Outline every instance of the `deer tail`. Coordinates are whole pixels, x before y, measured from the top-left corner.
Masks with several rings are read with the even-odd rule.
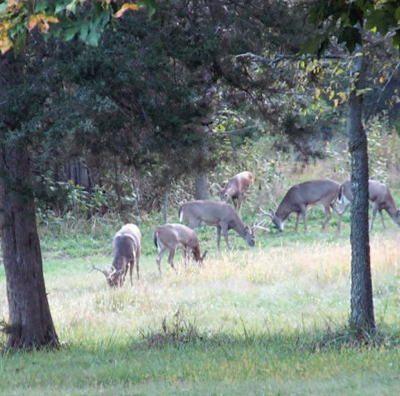
[[[343,198],[343,191],[344,187],[342,184],[339,189],[338,198],[338,202],[342,204]]]
[[[157,229],[154,233],[153,238],[154,243],[156,248],[158,249],[158,232]]]
[[[182,207],[183,207],[182,205],[179,209],[178,213],[179,219],[179,220],[182,224],[183,218],[183,211]]]

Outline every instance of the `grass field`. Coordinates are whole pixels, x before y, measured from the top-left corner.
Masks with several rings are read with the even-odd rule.
[[[88,224],[88,232],[74,230],[70,232],[48,228],[41,229],[46,284],[55,325],[63,347],[58,351],[9,354],[0,357],[0,395],[11,395],[186,395],[397,395],[400,388],[400,347],[398,341],[400,317],[400,249],[398,228],[388,219],[388,229],[384,231],[378,218],[371,239],[371,245],[376,319],[381,333],[377,345],[348,345],[345,331],[350,307],[350,255],[348,217],[341,237],[336,237],[334,222],[324,234],[319,230],[322,210],[310,209],[310,234],[293,233],[293,219],[282,233],[258,233],[256,248],[248,249],[242,239],[230,234],[235,249],[230,252],[216,250],[214,229],[204,228],[199,233],[203,248],[210,251],[205,267],[200,273],[194,265],[184,272],[180,255],[176,259],[179,269],[177,275],[167,267],[166,256],[162,264],[164,276],[160,279],[155,266],[156,249],[152,245],[151,234],[154,227],[149,224],[143,228],[144,244],[141,266],[141,280],[130,287],[128,281],[121,290],[109,290],[101,272],[87,273],[91,263],[106,268],[111,263],[110,240],[119,225]],[[0,266],[0,319],[8,319],[4,269]]]

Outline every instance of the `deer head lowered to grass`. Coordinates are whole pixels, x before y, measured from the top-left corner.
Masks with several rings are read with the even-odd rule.
[[[336,203],[338,197],[340,185],[338,182],[328,179],[322,179],[309,181],[292,186],[288,191],[281,202],[276,212],[263,212],[270,217],[279,231],[283,231],[285,221],[290,214],[294,212],[297,214],[295,230],[298,231],[299,218],[302,217],[304,222],[304,229],[307,233],[307,224],[306,211],[308,206],[319,203],[325,208],[326,218],[322,225],[323,230],[331,219],[331,209],[335,210],[338,214],[338,209]]]
[[[110,287],[118,287],[122,286],[125,280],[129,268],[130,270],[130,280],[131,286],[133,285],[132,276],[133,268],[136,264],[137,279],[139,280],[139,263],[141,244],[141,233],[137,226],[133,224],[125,224],[116,234],[113,239],[113,254],[114,256],[113,261],[109,270],[103,270],[93,265],[89,272],[97,270],[104,274],[107,282]]]
[[[167,248],[170,251],[168,261],[172,268],[175,269],[173,261],[177,248],[182,246],[184,256],[185,268],[187,268],[187,263],[191,255],[198,264],[199,268],[203,267],[203,262],[207,253],[207,250],[202,256],[200,252],[200,245],[195,231],[181,224],[171,224],[167,223],[157,228],[154,233],[153,237],[154,243],[158,250],[158,255],[156,261],[159,272],[161,276],[161,269],[160,262]]]

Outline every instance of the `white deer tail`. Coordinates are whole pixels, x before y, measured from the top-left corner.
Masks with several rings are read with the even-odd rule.
[[[179,214],[178,212],[179,216],[179,220],[181,224],[183,220],[183,210],[182,205],[179,209]]]

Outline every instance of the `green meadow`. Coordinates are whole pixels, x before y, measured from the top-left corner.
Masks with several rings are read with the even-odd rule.
[[[294,232],[294,216],[287,222],[284,233],[258,231],[256,248],[248,249],[245,242],[231,232],[230,236],[234,249],[227,252],[223,241],[220,253],[216,248],[215,230],[205,227],[198,230],[203,250],[210,252],[204,269],[199,270],[193,262],[186,272],[180,254],[176,255],[177,274],[169,268],[165,256],[162,263],[163,277],[159,276],[155,263],[156,249],[152,243],[152,231],[161,220],[154,215],[142,224],[143,248],[140,266],[141,279],[116,290],[109,289],[102,274],[88,271],[92,264],[107,269],[111,262],[111,238],[121,224],[115,219],[57,223],[48,223],[40,226],[47,290],[53,318],[62,346],[61,350],[8,353],[0,357],[0,394],[9,395],[178,395],[314,395],[392,395],[397,393],[400,385],[400,349],[398,340],[400,317],[400,248],[398,227],[388,218],[386,231],[378,218],[371,236],[371,247],[375,310],[379,333],[361,345],[354,342],[347,326],[350,307],[350,275],[349,214],[346,214],[342,235],[336,237],[335,216],[326,232],[319,231],[324,212],[319,208],[311,208],[309,212],[310,233]],[[8,319],[4,268],[0,266],[0,319]]]

